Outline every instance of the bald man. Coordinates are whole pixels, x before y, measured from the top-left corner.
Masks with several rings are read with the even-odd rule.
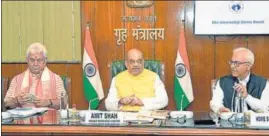
[[[164,108],[168,103],[168,99],[166,91],[163,83],[160,79],[158,75],[150,70],[144,69],[144,61],[142,52],[137,49],[130,49],[127,54],[126,58],[125,63],[127,70],[123,71],[113,78],[107,99],[105,101],[105,105],[107,110],[118,111],[118,110],[123,111],[129,111],[150,110],[155,110]]]
[[[229,62],[231,69],[231,75],[225,76],[220,78],[216,85],[215,89],[213,91],[213,96],[210,102],[210,106],[212,110],[216,113],[235,111],[235,97],[240,93],[244,99],[244,105],[246,105],[244,111],[250,110],[256,111],[260,111],[262,112],[268,109],[269,103],[269,85],[268,80],[262,77],[255,75],[251,73],[251,68],[254,63],[254,55],[249,49],[245,48],[237,48],[233,50],[233,54],[232,58]]]

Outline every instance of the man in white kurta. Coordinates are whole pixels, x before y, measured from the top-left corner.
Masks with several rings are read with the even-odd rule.
[[[268,80],[260,76],[252,74],[250,70],[254,63],[254,55],[249,49],[243,48],[238,48],[233,51],[232,61],[231,59],[229,62],[232,74],[222,77],[218,80],[214,90],[213,91],[213,96],[210,102],[210,106],[212,110],[216,113],[235,111],[235,97],[240,94],[244,99],[244,111],[250,110],[261,112],[268,111],[269,101],[269,84]]]

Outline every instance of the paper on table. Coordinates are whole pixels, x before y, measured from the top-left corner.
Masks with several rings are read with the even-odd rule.
[[[158,119],[166,119],[168,117],[168,113],[171,111],[165,110],[160,110],[150,111],[146,111],[142,110],[144,111],[139,111],[138,114],[140,116],[153,118]]]
[[[26,117],[34,115],[40,113],[42,113],[48,110],[48,108],[16,108],[14,109],[6,111],[11,114],[11,116],[16,118],[17,117]]]
[[[140,115],[136,112],[122,112],[123,114],[123,120],[127,122],[138,122],[145,123],[149,123],[153,122],[154,118],[142,116],[138,116]]]
[[[2,112],[2,119],[7,119],[11,117],[10,113],[6,112]]]

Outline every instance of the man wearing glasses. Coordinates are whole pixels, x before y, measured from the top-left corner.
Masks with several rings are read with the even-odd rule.
[[[244,107],[243,111],[246,111],[250,109],[258,112],[266,110],[269,104],[269,84],[268,80],[260,76],[255,75],[251,72],[251,68],[254,63],[254,55],[249,49],[245,48],[238,48],[233,50],[233,54],[232,58],[229,62],[231,69],[231,74],[220,78],[216,84],[215,88],[213,91],[213,96],[210,102],[210,106],[212,110],[216,113],[235,111],[235,98],[239,93],[243,97],[244,101]]]
[[[59,109],[60,99],[60,95],[61,93],[65,94],[66,92],[64,88],[62,79],[56,74],[51,71],[46,67],[47,61],[47,50],[42,44],[38,43],[33,43],[28,47],[26,61],[27,59],[28,68],[22,73],[14,77],[11,82],[8,90],[5,97],[4,102],[7,109],[10,109],[18,107],[47,107],[55,109]]]
[[[157,74],[151,71],[144,68],[144,61],[143,57],[142,52],[136,49],[132,49],[128,51],[127,56],[125,63],[127,70],[123,71],[113,78],[107,99],[105,101],[106,109],[116,111],[118,110],[123,111],[131,111],[148,110],[152,110],[161,109],[168,105],[168,99],[166,91],[164,85]]]

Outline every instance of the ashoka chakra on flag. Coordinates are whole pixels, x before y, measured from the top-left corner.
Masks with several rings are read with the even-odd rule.
[[[95,75],[96,74],[96,70],[95,66],[91,63],[87,63],[89,64],[86,64],[84,68],[84,73],[85,71],[86,76],[91,77]]]
[[[182,63],[180,63],[176,65],[175,72],[177,77],[180,78],[184,77],[186,74],[186,69],[184,64]]]

